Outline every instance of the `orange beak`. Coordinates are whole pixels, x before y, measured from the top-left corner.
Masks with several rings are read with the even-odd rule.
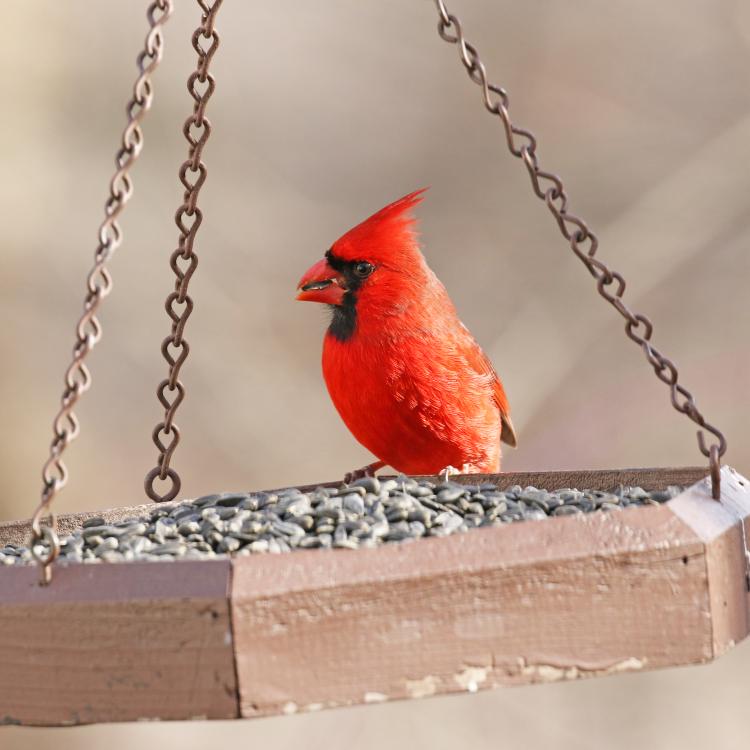
[[[341,305],[346,291],[345,281],[342,275],[332,268],[325,259],[321,259],[308,270],[299,281],[297,288],[298,292],[296,297],[297,301],[310,301],[334,305]]]

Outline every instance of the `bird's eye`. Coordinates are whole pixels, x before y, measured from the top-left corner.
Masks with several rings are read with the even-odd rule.
[[[375,270],[373,265],[368,262],[364,261],[358,261],[354,266],[354,272],[357,277],[362,278],[366,278]]]

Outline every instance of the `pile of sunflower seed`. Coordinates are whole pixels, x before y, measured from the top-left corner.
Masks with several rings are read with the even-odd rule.
[[[612,492],[563,489],[553,491],[517,486],[500,491],[495,484],[465,485],[449,482],[436,484],[404,477],[383,480],[367,477],[337,488],[319,488],[306,494],[295,488],[273,492],[220,494],[207,496],[168,508],[156,506],[150,515],[109,524],[101,517],[88,518],[82,528],[61,539],[60,561],[89,563],[142,560],[203,559],[229,554],[279,553],[312,548],[364,548],[429,536],[443,536],[475,528],[598,511],[618,511],[627,507],[666,502],[682,490],[678,487],[649,492],[639,487],[620,487]],[[25,547],[10,545],[0,548],[0,566],[32,562],[31,551]]]

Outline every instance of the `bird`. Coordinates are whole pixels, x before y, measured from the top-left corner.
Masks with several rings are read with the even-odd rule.
[[[296,300],[326,304],[332,315],[323,340],[322,373],[332,402],[349,431],[377,460],[345,476],[347,480],[372,475],[386,464],[406,475],[430,475],[462,473],[499,473],[501,464],[501,441],[515,448],[517,441],[505,390],[488,357],[461,320],[443,284],[428,266],[419,246],[413,212],[427,188],[422,188],[394,201],[343,234],[299,280]]]

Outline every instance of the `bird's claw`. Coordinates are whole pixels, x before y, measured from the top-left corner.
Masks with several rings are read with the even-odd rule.
[[[447,483],[450,477],[461,474],[477,473],[477,469],[473,464],[465,463],[461,469],[448,465],[437,474],[443,481]]]
[[[460,472],[459,470],[451,465],[448,465],[441,470],[438,474],[442,481],[448,483],[450,476],[459,474]]]
[[[366,467],[348,472],[344,475],[344,483],[349,484],[355,480],[369,476],[372,476],[372,473],[368,472],[367,467]]]
[[[344,483],[349,484],[354,481],[366,477],[373,477],[377,471],[385,465],[385,462],[378,461],[367,465],[359,469],[346,473],[344,477]]]

